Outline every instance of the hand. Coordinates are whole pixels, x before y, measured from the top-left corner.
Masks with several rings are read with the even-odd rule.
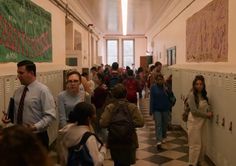
[[[2,122],[5,124],[7,124],[11,122],[11,121],[8,117],[7,113],[5,111],[1,111],[3,112]]]
[[[211,112],[207,112],[207,116],[209,119],[213,117],[213,113]]]
[[[36,126],[32,124],[25,124],[27,125],[23,125],[30,130],[31,132],[32,130],[32,132],[37,130]]]

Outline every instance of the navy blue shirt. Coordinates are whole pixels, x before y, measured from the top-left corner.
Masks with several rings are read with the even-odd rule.
[[[171,106],[171,104],[168,98],[167,93],[167,91],[166,93],[163,86],[160,86],[156,84],[155,84],[151,87],[150,92],[150,112],[160,111],[158,112],[166,111],[170,110]]]

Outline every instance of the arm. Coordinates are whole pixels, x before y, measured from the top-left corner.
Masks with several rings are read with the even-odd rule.
[[[101,114],[101,118],[99,122],[101,126],[101,127],[106,128],[108,127],[112,117],[113,111],[112,111],[114,107],[114,104],[110,104],[106,106],[104,111],[102,115]]]
[[[58,97],[58,104],[59,118],[59,128],[61,128],[67,124],[66,117],[65,109],[65,105],[63,101],[63,96],[59,94]]]
[[[101,144],[99,143],[97,143],[96,138],[93,136],[92,136],[89,138],[88,139],[86,143],[86,147],[87,145],[90,154],[93,160],[94,164],[94,166],[102,166],[103,164],[103,162],[105,157],[106,151],[106,149],[103,145],[100,150],[100,148],[97,148],[101,146]]]
[[[138,110],[138,108],[135,104],[131,104],[131,103],[129,105],[128,104],[129,110],[131,110],[133,120],[135,127],[143,127],[144,125],[144,120],[141,112],[139,108]]]
[[[46,90],[44,90],[41,92],[40,99],[39,99],[41,104],[42,114],[43,114],[41,120],[35,124],[33,125],[36,127],[37,131],[40,131],[48,127],[52,121],[56,119],[56,117],[55,102],[53,98],[53,97],[48,89]]]
[[[190,93],[188,97],[188,103],[190,108],[190,112],[191,112],[193,116],[202,117],[203,118],[207,118],[207,116],[208,118],[207,113],[200,111],[199,110],[197,107],[197,105],[196,105],[193,93]]]
[[[154,89],[154,86],[151,86],[150,93],[150,107],[149,111],[150,109],[150,114],[154,113],[153,112],[153,101],[154,103],[153,99],[153,95],[154,91],[153,93]]]

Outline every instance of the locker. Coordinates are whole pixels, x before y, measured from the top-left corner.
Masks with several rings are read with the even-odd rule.
[[[4,103],[5,105],[4,100],[4,81],[3,77],[0,77],[0,100],[1,98],[0,103],[0,118],[2,119],[3,114],[2,113],[3,110],[5,110]],[[1,121],[0,123],[2,123]]]

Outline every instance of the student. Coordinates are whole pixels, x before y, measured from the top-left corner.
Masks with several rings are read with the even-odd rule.
[[[126,88],[121,84],[116,84],[112,90],[112,94],[115,99],[115,101],[106,106],[104,111],[101,117],[100,122],[101,127],[108,128],[109,133],[108,134],[108,146],[110,149],[111,156],[113,161],[114,161],[114,166],[130,166],[130,165],[135,163],[136,161],[136,150],[138,146],[138,140],[135,128],[144,126],[144,121],[141,112],[135,104],[131,103],[130,103],[125,99],[126,97]],[[117,110],[120,106],[125,106],[122,108],[126,107],[126,110],[121,110],[119,109],[118,111],[126,111],[129,113],[130,119],[132,119],[134,130],[133,134],[132,135],[131,141],[126,142],[128,135],[124,136],[121,141],[113,137],[111,137],[111,126],[113,121],[113,117],[117,115]],[[120,125],[123,127],[121,123]],[[112,140],[117,140],[115,141]]]
[[[85,102],[81,102],[81,103],[76,104],[74,108],[69,117],[69,120],[70,124],[68,124],[63,128],[59,130],[58,145],[58,153],[60,156],[60,165],[65,166],[67,163],[69,148],[78,144],[83,136],[86,132],[90,132],[92,131],[90,127],[92,121],[96,118],[95,109],[92,105]],[[95,136],[91,135],[86,142],[86,144],[87,148],[95,166],[102,166],[103,164],[104,159],[106,150],[106,148],[100,144],[97,140]]]
[[[22,125],[28,128],[36,134],[38,138],[42,141],[43,145],[48,148],[49,144],[49,140],[47,130],[51,122],[56,119],[55,102],[51,93],[48,88],[48,87],[36,80],[36,65],[32,61],[26,60],[17,63],[17,68],[18,78],[20,81],[22,86],[21,86],[15,91],[13,96],[14,100],[14,124]],[[11,119],[8,119],[6,113],[2,120],[5,123],[9,123]]]
[[[79,72],[77,71],[71,71],[67,73],[66,80],[66,90],[63,91],[59,93],[58,98],[58,102],[59,120],[59,128],[60,128],[64,127],[67,123],[70,112],[72,111],[74,107],[77,103],[85,101],[85,91],[83,86],[81,83],[81,76]]]
[[[209,119],[213,117],[213,113],[209,110],[209,104],[204,77],[201,75],[197,75],[193,81],[192,85],[192,89],[188,97],[187,101],[189,105],[190,111],[188,118],[187,124],[188,128],[189,153],[189,165],[192,166],[196,166],[200,164],[204,161],[204,153],[205,151],[204,138],[205,140],[204,131],[206,119]]]
[[[96,83],[98,86],[99,87],[95,88],[93,96],[92,95],[91,100],[92,104],[94,104],[96,108],[96,122],[94,128],[97,135],[104,141],[106,141],[107,135],[107,134],[106,130],[101,128],[99,123],[100,117],[101,119],[101,114],[103,113],[106,101],[108,94],[108,89],[105,83],[104,82],[104,77],[101,73],[97,73],[97,78]]]
[[[45,148],[33,133],[28,129],[24,127],[19,125],[14,125],[16,126],[7,127],[9,128],[0,129],[0,154],[1,158],[0,163],[1,166],[51,166],[53,165],[49,157],[46,149]]]
[[[164,143],[165,143],[165,139],[167,136],[167,130],[169,114],[171,106],[167,93],[167,87],[165,87],[164,82],[164,78],[162,74],[157,74],[154,81],[155,83],[151,86],[150,93],[150,115],[152,115],[154,116],[157,144],[157,148],[158,150],[161,149],[161,144]]]

